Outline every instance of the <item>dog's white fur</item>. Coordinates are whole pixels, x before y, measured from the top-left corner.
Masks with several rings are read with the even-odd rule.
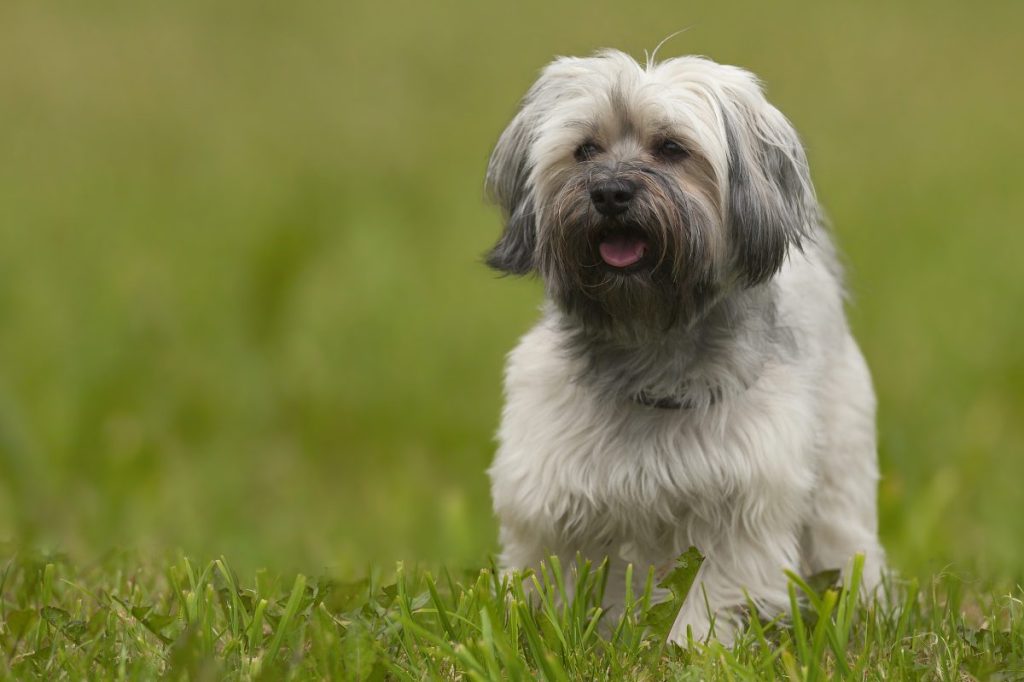
[[[877,536],[875,402],[868,369],[845,321],[840,271],[826,230],[821,226],[799,143],[786,119],[764,99],[757,80],[745,71],[699,58],[680,58],[642,66],[620,52],[608,52],[592,58],[557,60],[542,75],[492,157],[490,184],[501,203],[514,204],[528,195],[541,245],[553,202],[576,161],[572,157],[587,121],[610,126],[612,92],[636,114],[640,130],[666,125],[700,151],[716,181],[711,187],[683,181],[684,188],[723,223],[728,212],[730,165],[745,161],[766,183],[772,180],[756,145],[771,145],[800,167],[804,204],[799,226],[805,235],[800,249],[790,248],[775,275],[748,287],[741,283],[723,224],[710,239],[706,257],[720,287],[715,298],[684,323],[637,341],[635,331],[621,343],[621,366],[636,375],[615,383],[588,380],[595,369],[578,340],[588,334],[550,288],[541,319],[508,357],[500,445],[490,473],[505,567],[533,567],[552,553],[569,560],[578,552],[597,561],[607,555],[613,564],[607,601],[621,607],[624,565],[665,567],[691,544],[706,556],[698,581],[677,617],[669,639],[684,644],[688,627],[699,641],[714,631],[723,642],[732,639],[746,592],[766,615],[788,609],[786,569],[806,573],[847,566],[854,553],[866,553],[865,588],[871,591],[880,580],[885,558]],[[682,409],[658,409],[609,392],[609,385],[641,387],[686,398]],[[518,188],[504,174],[513,166],[523,177]],[[523,209],[507,204],[506,214]],[[741,124],[728,129],[729,116]]]

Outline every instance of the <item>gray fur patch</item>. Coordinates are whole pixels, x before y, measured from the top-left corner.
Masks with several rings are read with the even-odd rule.
[[[792,362],[799,354],[795,341],[777,319],[774,290],[769,286],[738,290],[721,300],[693,325],[666,330],[659,338],[633,344],[608,336],[589,333],[570,318],[555,314],[566,341],[564,350],[581,362],[577,380],[615,401],[629,401],[640,404],[675,403],[696,414],[745,391],[756,382],[768,362]]]
[[[524,99],[516,116],[500,137],[490,158],[485,183],[489,198],[500,206],[504,219],[504,230],[498,242],[484,258],[487,265],[506,274],[524,275],[530,272],[535,268],[536,224],[534,203],[529,183],[529,150],[533,142],[537,102],[536,87]]]
[[[767,281],[781,268],[790,247],[801,248],[802,239],[806,237],[814,200],[806,194],[811,181],[807,178],[803,151],[794,131],[786,125],[786,129],[771,131],[784,139],[790,148],[784,149],[765,141],[762,132],[752,128],[755,124],[749,121],[739,121],[723,106],[725,128],[729,152],[729,198],[728,225],[733,245],[734,259],[746,284],[751,286]]]

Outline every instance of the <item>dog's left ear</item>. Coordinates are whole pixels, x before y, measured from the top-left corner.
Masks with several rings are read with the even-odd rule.
[[[728,147],[729,184],[727,221],[733,246],[734,260],[746,285],[752,286],[768,280],[781,269],[790,247],[800,248],[817,216],[817,205],[804,151],[796,132],[785,116],[766,100],[756,80],[751,76],[747,87],[736,87],[724,94],[722,104],[723,119]]]

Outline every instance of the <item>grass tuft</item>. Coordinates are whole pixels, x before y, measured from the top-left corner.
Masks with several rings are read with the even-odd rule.
[[[455,577],[444,567],[437,574],[398,564],[393,574],[349,582],[299,575],[286,582],[261,573],[252,580],[240,581],[224,556],[201,566],[183,556],[165,566],[120,556],[93,566],[76,566],[62,558],[17,554],[6,559],[0,581],[0,672],[11,678],[145,679],[150,678],[247,680],[289,678],[376,680],[468,679],[472,680],[683,679],[797,680],[866,679],[1019,679],[1024,673],[1024,631],[1021,590],[986,593],[968,588],[951,576],[938,576],[922,591],[915,582],[887,584],[885,599],[866,601],[860,597],[861,559],[855,561],[847,584],[838,584],[834,575],[805,579],[790,574],[791,613],[771,621],[752,618],[732,648],[699,641],[686,650],[664,643],[672,612],[686,597],[702,557],[692,548],[659,585],[674,590],[671,600],[652,604],[653,573],[641,595],[629,595],[629,605],[617,622],[609,622],[600,604],[607,580],[607,564],[595,566],[579,558],[566,567],[553,557],[536,572],[499,573],[493,565]]]

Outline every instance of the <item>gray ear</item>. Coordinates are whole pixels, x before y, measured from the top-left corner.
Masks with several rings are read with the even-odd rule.
[[[558,101],[567,96],[567,84],[584,71],[587,60],[561,57],[546,66],[538,79],[531,87],[521,102],[519,111],[500,137],[491,155],[487,170],[486,187],[489,197],[501,207],[506,229],[485,259],[489,266],[504,273],[521,275],[534,271],[536,262],[535,253],[537,241],[536,204],[531,178],[532,166],[529,153],[537,138],[537,130],[545,116]]]
[[[505,228],[497,243],[486,256],[487,265],[503,273],[520,275],[529,273],[534,269],[536,240],[535,206],[529,182],[529,149],[533,142],[536,106],[528,93],[516,116],[500,137],[491,155],[486,176],[486,188],[488,195],[502,210]]]
[[[754,94],[743,92],[731,101],[723,103],[724,122],[729,152],[728,224],[733,248],[734,261],[747,285],[752,286],[768,280],[781,268],[791,246],[799,249],[817,217],[817,206],[803,148],[793,127],[781,113],[765,100],[758,88]]]

